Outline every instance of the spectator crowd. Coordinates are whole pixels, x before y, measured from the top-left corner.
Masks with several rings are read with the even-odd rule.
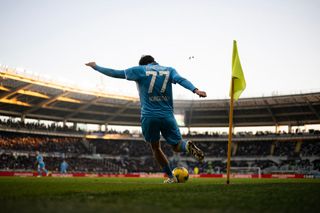
[[[59,165],[64,158],[70,166],[68,171],[109,173],[122,172],[161,172],[161,170],[154,160],[152,151],[150,145],[140,139],[131,140],[125,139],[118,140],[93,139],[87,140],[82,137],[52,136],[38,134],[32,134],[4,131],[0,131],[0,170],[34,170],[35,152],[38,151],[44,153],[44,159],[48,169],[54,171],[58,170]],[[248,141],[244,140],[233,142],[232,150],[232,154],[237,160],[232,161],[232,167],[258,167],[268,172],[273,170],[284,171],[307,171],[320,170],[320,141],[316,139],[308,140],[304,141],[290,140],[280,142],[276,137],[281,137],[288,133],[281,133],[277,134],[266,132],[258,132],[254,134],[247,132],[235,135],[236,137],[247,138],[251,138]],[[213,141],[200,139],[207,138],[219,138],[227,136],[216,133],[194,134],[184,136],[192,139],[204,152],[207,160],[203,164],[199,164],[185,154],[175,154],[169,144],[162,143],[162,148],[165,154],[169,157],[170,161],[173,166],[184,166],[190,168],[198,167],[200,172],[215,173],[223,173],[226,169],[225,159],[227,155],[227,144],[226,140]],[[8,120],[5,122],[0,120],[0,127],[4,126],[19,129],[23,128],[28,129],[52,131],[63,131],[71,133],[78,131],[68,127],[61,127],[53,125],[49,126],[35,123],[29,124]],[[311,131],[306,133],[294,132],[293,135],[318,135],[319,131]],[[121,132],[113,130],[109,130],[108,134],[116,134],[123,133],[130,136],[129,131]],[[274,140],[263,140],[261,136],[274,137]],[[260,140],[250,140],[253,138],[259,138]],[[58,156],[52,153],[61,153]]]

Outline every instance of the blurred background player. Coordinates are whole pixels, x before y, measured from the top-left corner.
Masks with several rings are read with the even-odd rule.
[[[66,174],[67,172],[68,166],[69,166],[67,162],[66,162],[64,159],[60,165],[60,170],[61,174]]]
[[[90,62],[85,65],[87,65],[107,76],[135,81],[137,85],[139,93],[141,108],[141,126],[143,135],[146,141],[150,143],[155,157],[158,162],[168,177],[163,183],[176,183],[177,179],[173,176],[172,171],[167,158],[163,152],[160,145],[160,133],[172,147],[175,152],[182,152],[189,153],[201,162],[204,158],[204,154],[193,142],[183,140],[177,123],[174,117],[172,85],[177,83],[201,97],[206,97],[206,92],[199,90],[188,80],[180,76],[174,68],[170,67],[160,66],[151,55],[145,55],[140,58],[139,65],[125,70],[116,70],[99,66],[94,62]]]
[[[43,158],[43,157],[38,150],[36,153],[37,157],[36,155],[37,172],[38,170],[38,177],[41,177],[42,176],[42,172],[45,172],[47,177],[49,175],[49,171],[45,168],[45,164]]]

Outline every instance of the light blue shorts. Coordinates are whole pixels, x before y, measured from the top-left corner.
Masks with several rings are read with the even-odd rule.
[[[45,167],[45,163],[43,162],[41,163],[39,163],[38,166],[39,169],[44,169]]]
[[[182,139],[182,137],[176,121],[173,115],[169,117],[163,118],[159,118],[143,117],[141,118],[141,122],[142,132],[144,137],[147,142],[158,142],[160,139],[160,132],[163,137],[164,137],[168,144],[173,145],[175,145],[179,143]]]

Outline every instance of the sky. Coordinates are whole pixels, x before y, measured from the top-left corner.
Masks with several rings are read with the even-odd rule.
[[[141,55],[151,54],[160,65],[175,67],[179,74],[190,80],[196,87],[207,92],[208,99],[228,98],[231,74],[231,61],[233,40],[237,40],[240,59],[246,79],[247,87],[241,97],[255,97],[306,92],[320,92],[320,12],[320,0],[220,0],[126,0],[0,0],[0,64],[64,84],[104,91],[121,95],[138,96],[135,83],[120,79],[111,79],[83,65],[87,62],[93,61],[102,66],[117,69],[125,69],[137,65]],[[174,88],[174,97],[180,99],[197,99],[194,94],[177,85]],[[195,56],[190,61],[189,56]]]

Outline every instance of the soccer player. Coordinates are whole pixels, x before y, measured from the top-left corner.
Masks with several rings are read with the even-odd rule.
[[[66,174],[67,172],[68,166],[69,166],[67,162],[64,160],[63,161],[60,166],[60,171],[62,174]]]
[[[36,164],[39,166],[37,167],[38,173],[38,177],[41,177],[42,175],[43,170],[46,174],[47,177],[49,174],[48,170],[45,168],[45,164],[43,160],[43,156],[41,155],[39,151],[37,151],[36,154],[37,155],[36,158]]]
[[[175,152],[182,152],[189,153],[195,157],[200,163],[204,158],[204,153],[191,141],[187,141],[183,140],[181,134],[174,116],[172,85],[177,83],[201,97],[206,97],[206,92],[202,91],[197,88],[188,80],[180,76],[174,68],[170,67],[160,66],[151,55],[145,55],[140,58],[139,65],[125,70],[116,70],[99,66],[94,62],[89,62],[86,65],[103,74],[111,77],[125,79],[136,82],[139,93],[141,108],[141,126],[143,135],[146,141],[150,143],[155,157],[158,162],[168,177],[163,183],[176,183],[177,181],[176,177],[174,177],[167,158],[163,152],[160,145],[160,132],[168,144],[170,144]]]

